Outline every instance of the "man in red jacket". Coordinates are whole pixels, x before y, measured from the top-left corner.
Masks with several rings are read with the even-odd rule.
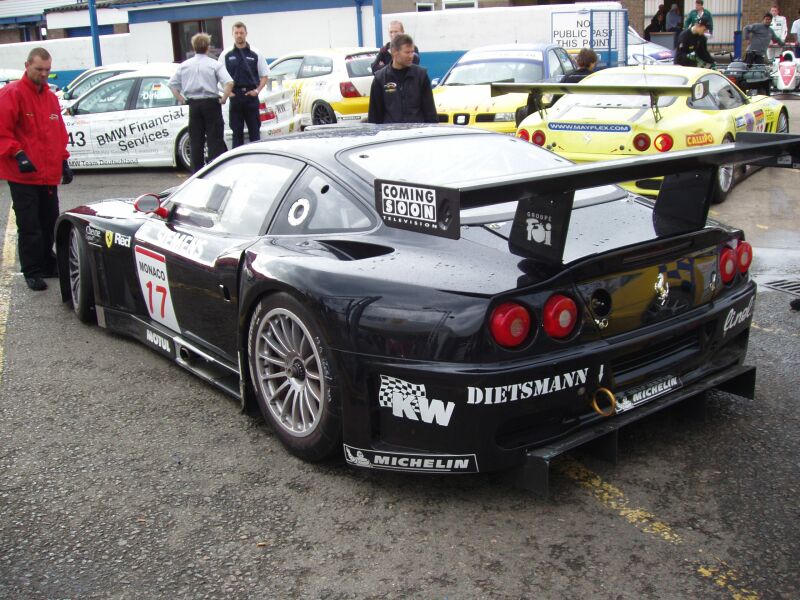
[[[71,183],[73,175],[67,161],[67,133],[56,96],[50,90],[47,82],[51,66],[51,55],[43,48],[33,48],[29,54],[22,78],[0,89],[0,178],[8,181],[18,229],[18,246],[21,269],[30,290],[39,291],[47,289],[44,278],[57,276],[57,267],[53,248],[55,223],[59,213],[57,185]]]

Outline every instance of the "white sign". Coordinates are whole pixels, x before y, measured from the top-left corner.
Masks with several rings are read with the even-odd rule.
[[[582,13],[574,12],[567,13],[551,13],[552,30],[551,34],[553,43],[565,48],[579,48],[590,47],[596,50],[608,50],[611,33],[608,23],[599,23],[595,20],[593,32],[592,29],[592,19],[589,12]]]

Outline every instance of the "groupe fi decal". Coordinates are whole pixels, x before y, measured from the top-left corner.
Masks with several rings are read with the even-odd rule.
[[[373,451],[344,445],[345,458],[348,464],[360,467],[404,471],[450,473],[478,473],[476,454],[459,455],[439,454],[407,454],[392,452]]]

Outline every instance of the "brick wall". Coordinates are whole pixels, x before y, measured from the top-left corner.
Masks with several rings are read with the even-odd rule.
[[[17,29],[4,29],[0,31],[0,44],[15,43],[22,41],[21,30]]]

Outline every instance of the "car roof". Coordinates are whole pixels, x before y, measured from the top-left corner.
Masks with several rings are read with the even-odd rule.
[[[285,54],[277,58],[273,62],[287,58],[309,55],[314,55],[334,57],[342,57],[354,54],[369,53],[374,53],[378,52],[378,48],[362,47],[339,47],[337,48],[312,48],[300,50]]]
[[[180,65],[173,63],[148,64],[141,68],[116,75],[101,82],[103,84],[129,78],[148,76],[156,76],[171,77]]]
[[[300,157],[314,161],[329,168],[341,168],[335,158],[338,153],[379,143],[458,135],[498,135],[491,132],[475,128],[467,128],[455,126],[444,126],[436,124],[408,124],[378,125],[363,123],[349,126],[334,125],[329,127],[320,127],[305,132],[270,138],[266,140],[245,145],[228,152],[226,156],[251,153],[283,153]]]
[[[687,78],[688,82],[693,82],[700,77],[717,71],[708,69],[704,69],[692,67],[687,67],[676,65],[668,65],[657,64],[653,65],[646,65],[615,67],[605,68],[597,71],[583,80],[589,83],[589,80],[597,74],[611,75],[618,74],[625,74],[635,72],[651,75],[681,76]]]
[[[551,48],[556,47],[556,45],[547,43],[538,43],[534,44],[528,43],[521,43],[507,44],[499,44],[483,46],[474,48],[466,52],[461,58],[466,58],[471,54],[483,54],[492,52],[517,51],[544,51]]]

